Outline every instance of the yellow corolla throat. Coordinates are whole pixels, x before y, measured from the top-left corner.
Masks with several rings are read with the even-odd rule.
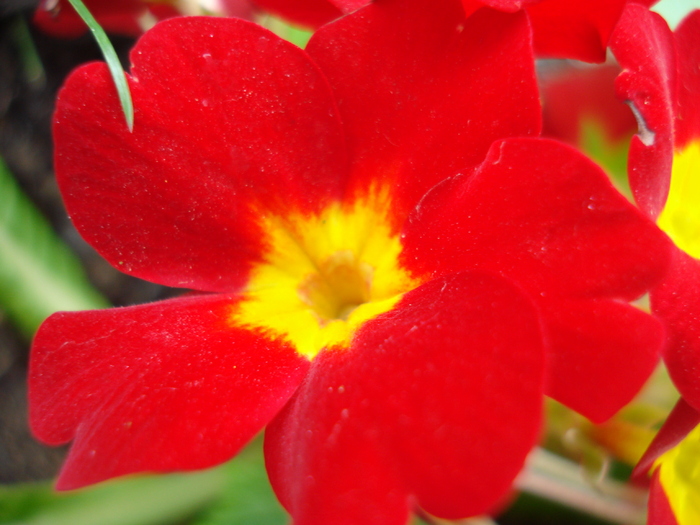
[[[665,231],[678,247],[694,258],[700,259],[700,141],[693,141],[681,150],[674,153],[671,182],[668,197],[664,208],[657,221],[658,226]]]
[[[697,460],[700,455],[700,426],[698,426],[683,439],[678,445],[666,452],[657,459],[655,464],[659,469],[659,477],[674,515],[679,525],[697,525],[700,521],[700,464]]]
[[[292,343],[300,354],[312,358],[325,348],[347,348],[358,328],[367,321],[392,309],[405,292],[421,284],[398,264],[402,247],[398,234],[392,230],[389,218],[390,202],[387,191],[372,191],[350,204],[332,203],[320,213],[312,216],[296,213],[281,217],[262,214],[261,225],[266,235],[264,261],[252,269],[249,283],[244,293],[244,299],[232,309],[230,320],[233,324],[261,331],[268,337],[280,338]]]

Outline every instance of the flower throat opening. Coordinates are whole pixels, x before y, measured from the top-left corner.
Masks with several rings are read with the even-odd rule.
[[[322,323],[333,320],[347,320],[351,313],[359,306],[370,301],[370,297],[373,269],[369,264],[357,262],[355,256],[351,250],[340,250],[332,255],[317,267],[318,271],[305,277],[299,286],[298,291],[300,299],[317,313]]]

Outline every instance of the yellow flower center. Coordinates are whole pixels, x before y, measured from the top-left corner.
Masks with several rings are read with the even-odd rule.
[[[263,332],[266,336],[283,339],[293,344],[300,354],[312,358],[325,348],[347,348],[358,328],[367,321],[392,309],[404,293],[421,283],[398,264],[402,247],[399,237],[392,229],[389,218],[390,202],[387,191],[373,189],[350,204],[332,203],[318,215],[308,216],[297,212],[283,217],[262,214],[261,225],[266,234],[264,261],[253,269],[243,300],[233,308],[230,318],[232,324]]]
[[[333,254],[326,260],[320,262],[317,267],[317,271],[309,274],[303,279],[298,288],[299,298],[317,313],[320,321],[331,321],[335,319],[347,320],[350,314],[359,306],[369,301],[373,275],[373,267],[366,262],[357,261],[354,253],[349,250],[342,250]]]
[[[664,208],[657,221],[658,226],[665,231],[678,247],[694,258],[700,259],[700,142],[695,141],[689,144],[682,150],[674,154],[671,182],[668,197]]]

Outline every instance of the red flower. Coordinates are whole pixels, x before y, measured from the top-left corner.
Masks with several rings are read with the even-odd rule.
[[[166,3],[157,3],[144,0],[85,0],[84,3],[91,13],[107,32],[132,36],[139,36],[143,31],[146,20],[159,20],[168,18],[179,14],[175,8]],[[87,32],[87,27],[68,0],[42,0],[34,14],[33,22],[43,31],[52,35],[65,38],[74,38]]]
[[[184,3],[179,6],[177,0],[84,0],[84,3],[98,22],[107,32],[135,37],[140,35],[157,21],[177,16],[196,13],[187,12],[182,7]],[[68,0],[42,0],[34,13],[33,22],[43,31],[54,36],[66,38],[78,37],[88,31],[87,27]],[[229,16],[252,19],[253,13],[252,3],[248,0],[220,0],[221,12]]]
[[[642,132],[632,140],[629,159],[631,187],[639,204],[675,242],[669,274],[651,294],[653,310],[669,324],[671,341],[666,352],[665,359],[674,382],[688,403],[700,411],[700,382],[696,374],[700,366],[700,331],[696,320],[700,317],[700,217],[700,180],[697,175],[700,166],[700,10],[693,13],[672,34],[663,19],[640,6],[630,6],[616,33],[613,49],[624,70],[618,81],[618,90],[622,98],[630,99],[638,115]]]
[[[639,204],[675,242],[669,273],[651,293],[652,311],[667,322],[670,340],[664,356],[670,375],[683,396],[638,467],[639,471],[651,470],[653,474],[649,511],[649,523],[660,525],[691,525],[700,521],[698,463],[700,443],[700,379],[697,372],[700,366],[700,246],[698,242],[700,229],[700,71],[700,11],[693,12],[672,34],[663,19],[640,6],[630,6],[626,11],[613,38],[612,48],[624,69],[618,81],[620,97],[630,100],[639,120],[640,134],[633,139],[629,159],[631,187]]]
[[[600,169],[568,146],[538,138],[540,114],[527,16],[483,9],[465,20],[459,1],[402,0],[371,5],[317,31],[305,52],[252,24],[236,19],[178,18],[159,24],[133,48],[130,84],[135,107],[134,133],[128,133],[105,65],[91,63],[73,74],[60,94],[55,120],[56,170],[68,210],[82,235],[119,269],[145,279],[208,293],[123,309],[57,314],[48,319],[35,337],[30,374],[31,423],[35,434],[48,443],[74,441],[57,485],[72,488],[130,472],[201,468],[226,460],[266,424],[266,457],[273,488],[298,525],[338,523],[405,524],[412,504],[447,519],[482,513],[503,497],[538,437],[543,392],[598,420],[608,417],[631,398],[655,366],[663,332],[655,319],[627,304],[661,277],[667,260],[664,236],[612,188]]]
[[[366,0],[219,0],[220,12],[228,16],[252,20],[259,7],[302,27],[316,28],[339,17],[367,4]],[[83,0],[92,14],[107,32],[131,36],[138,36],[155,22],[176,16],[198,14],[196,9],[183,9],[184,3],[178,4],[177,0]],[[34,23],[45,32],[59,37],[72,38],[84,34],[88,29],[68,0],[42,0],[34,15]],[[190,2],[195,8],[197,2]]]

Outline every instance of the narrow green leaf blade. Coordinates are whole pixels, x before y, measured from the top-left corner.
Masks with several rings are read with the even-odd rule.
[[[192,521],[190,525],[286,525],[289,521],[289,517],[277,500],[269,483],[264,464],[261,439],[257,439],[252,443],[233,460],[222,467],[227,477],[226,485],[220,498]]]
[[[193,473],[158,476],[140,476],[117,480],[75,492],[55,493],[48,484],[31,484],[23,486],[0,487],[0,507],[6,507],[11,510],[0,511],[0,522],[9,525],[158,525],[180,523],[219,497],[226,482],[226,475],[222,468]]]
[[[115,50],[105,32],[86,7],[81,0],[69,0],[70,3],[89,28],[96,40],[101,50],[115,84],[125,117],[129,131],[133,131],[134,115],[133,103],[125,74]]]
[[[29,339],[43,320],[54,311],[92,309],[105,307],[109,304],[89,283],[79,262],[73,254],[55,234],[48,223],[22,192],[4,163],[0,159],[0,307]]]

